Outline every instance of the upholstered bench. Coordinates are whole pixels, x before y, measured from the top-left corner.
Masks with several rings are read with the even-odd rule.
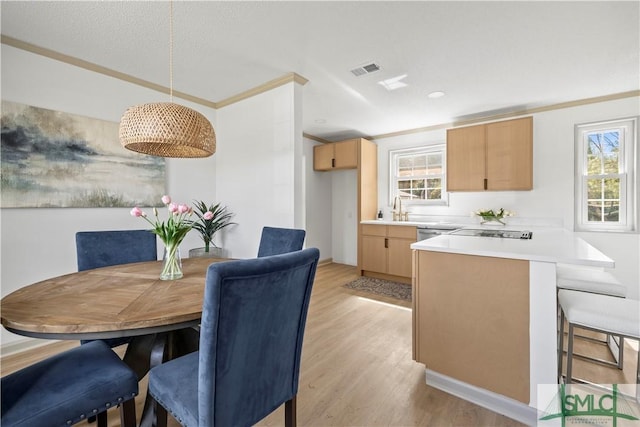
[[[581,328],[603,333],[615,335],[640,341],[640,301],[629,299],[569,290],[559,290],[558,299],[561,310],[561,322],[558,355],[558,377],[562,378],[562,363],[564,331],[564,319],[568,324],[568,338],[566,382],[570,384],[573,380],[572,375],[574,328]],[[640,382],[640,354],[638,360],[639,364],[636,375],[636,383]]]
[[[0,424],[4,427],[46,427],[72,425],[91,416],[98,415],[98,425],[106,427],[106,410],[119,404],[123,426],[132,427],[136,424],[134,397],[138,394],[138,380],[135,373],[102,341],[93,341],[54,356],[1,378],[1,417]]]

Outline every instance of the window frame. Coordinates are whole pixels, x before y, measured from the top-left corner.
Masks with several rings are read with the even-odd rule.
[[[434,206],[448,206],[448,193],[446,189],[446,144],[442,143],[409,148],[389,150],[388,154],[389,168],[389,178],[388,182],[389,192],[389,206],[397,195],[398,184],[397,183],[398,179],[397,170],[397,160],[398,156],[409,155],[414,155],[440,153],[442,157],[442,165],[441,182],[442,186],[440,198],[428,200],[422,199],[402,199],[402,203],[406,206],[411,205]]]
[[[575,199],[574,220],[574,231],[601,232],[637,232],[638,197],[638,161],[636,153],[638,149],[638,117],[625,118],[581,124],[575,126],[574,144],[575,154],[575,182],[574,195]],[[588,179],[601,179],[620,178],[620,206],[618,222],[588,221]],[[620,130],[620,139],[618,157],[619,173],[612,173],[588,174],[588,134]]]

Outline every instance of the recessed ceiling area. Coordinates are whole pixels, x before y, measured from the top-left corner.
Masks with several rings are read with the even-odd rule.
[[[506,112],[638,90],[640,86],[640,4],[636,1],[507,2],[355,1],[296,1],[175,1],[174,6],[174,89],[216,103],[292,72],[310,80],[303,88],[303,132],[331,141],[354,137],[382,135],[482,116],[495,111]],[[168,60],[169,3],[152,1],[84,2],[53,1],[41,2],[1,1],[1,34],[164,86],[169,85]],[[389,91],[378,82],[401,76],[406,87]],[[351,70],[356,67],[376,63],[380,69],[357,77]],[[426,95],[440,90],[447,95],[436,100]]]

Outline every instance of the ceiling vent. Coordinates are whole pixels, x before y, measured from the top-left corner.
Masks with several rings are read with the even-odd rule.
[[[373,62],[371,62],[357,67],[351,70],[352,74],[354,74],[356,77],[372,73],[380,70],[380,66]]]

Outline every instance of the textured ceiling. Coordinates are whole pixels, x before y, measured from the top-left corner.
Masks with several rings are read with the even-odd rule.
[[[640,89],[640,3],[636,1],[614,2],[511,2],[341,1],[255,2],[233,1],[216,2],[176,1],[174,5],[174,89],[217,103],[293,71],[309,80],[303,91],[304,132],[333,141],[354,136],[372,136],[446,123],[488,112],[505,112]],[[152,1],[100,2],[1,2],[0,6],[2,34],[168,87],[169,3]],[[383,68],[375,73],[355,78],[350,69],[373,60]],[[376,82],[404,74],[407,86],[390,92]],[[438,90],[446,92],[445,98],[429,99],[427,93]]]

